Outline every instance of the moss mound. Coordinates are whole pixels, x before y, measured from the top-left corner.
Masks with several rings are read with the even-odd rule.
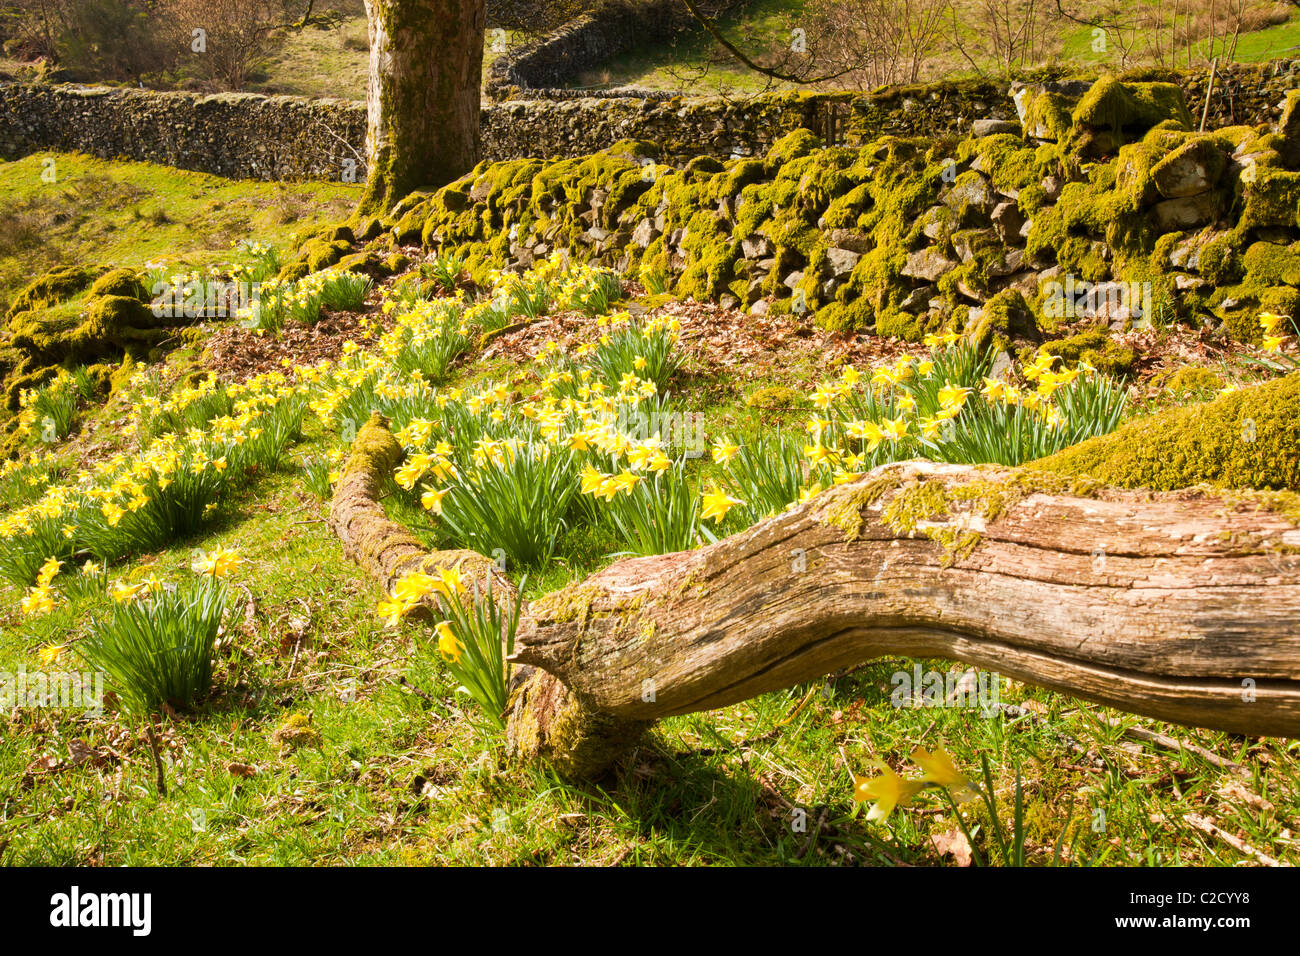
[[[90,288],[90,297],[119,296],[133,298],[143,302],[148,300],[149,293],[135,271],[130,269],[122,268],[109,271],[94,282]]]
[[[1205,404],[1175,409],[1127,424],[1110,435],[1096,437],[1027,466],[1067,475],[1085,475],[1124,489],[1142,487],[1163,491],[1185,488],[1204,483],[1227,488],[1300,489],[1300,372],[1278,380],[1230,393]]]
[[[103,270],[88,269],[79,267],[68,267],[52,270],[37,278],[17,294],[5,317],[12,318],[23,312],[42,310],[61,303],[79,293],[92,283]]]

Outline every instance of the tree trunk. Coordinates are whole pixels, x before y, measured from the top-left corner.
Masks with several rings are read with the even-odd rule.
[[[370,60],[367,96],[367,146],[368,182],[359,209],[368,213],[382,213],[415,189],[444,186],[473,168],[480,158],[480,95],[485,15],[485,0],[365,0],[369,29]]]

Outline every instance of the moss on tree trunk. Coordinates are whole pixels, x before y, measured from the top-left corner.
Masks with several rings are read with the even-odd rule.
[[[473,168],[480,156],[480,100],[485,14],[484,0],[365,0],[369,27],[370,63],[367,96],[367,150],[368,184],[358,209],[359,214],[382,213],[415,189],[442,186]]]

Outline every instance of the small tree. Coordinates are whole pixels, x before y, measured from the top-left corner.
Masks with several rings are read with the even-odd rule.
[[[200,73],[227,90],[237,91],[243,88],[253,70],[271,47],[273,31],[283,23],[285,8],[281,0],[165,0],[164,14],[169,22],[172,50],[179,54],[181,63],[190,62],[196,65]]]

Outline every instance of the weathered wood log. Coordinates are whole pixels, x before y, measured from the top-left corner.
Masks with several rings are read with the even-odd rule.
[[[389,519],[380,502],[383,486],[404,455],[385,418],[375,413],[357,434],[343,472],[334,489],[329,524],[344,546],[344,551],[389,593],[404,575],[418,571],[433,573],[439,568],[458,568],[471,580],[485,582],[490,575],[494,593],[518,600],[517,588],[488,558],[469,550],[428,551],[407,529]],[[649,722],[619,719],[589,709],[552,675],[524,664],[512,670],[508,743],[511,751],[525,759],[547,760],[568,777],[583,778],[597,776],[640,737]],[[424,602],[436,611],[436,597],[431,596]]]
[[[1181,723],[1244,733],[1300,736],[1300,537],[1293,495],[1211,493],[1203,490],[1158,495],[1104,489],[1095,482],[1027,471],[911,462],[882,468],[740,534],[693,552],[620,561],[585,580],[533,602],[517,639],[515,658],[554,673],[594,712],[641,721],[725,706],[883,655],[951,658],[1121,709]]]
[[[522,617],[513,660],[521,665],[512,682],[509,740],[514,754],[548,760],[569,776],[592,777],[604,771],[658,718],[721,707],[883,655],[951,658],[1121,709],[1181,723],[1243,733],[1300,736],[1300,497],[1286,492],[1222,492],[1204,488],[1157,494],[1107,489],[1094,480],[1029,470],[911,462],[883,467],[712,546],[676,554],[624,560],[532,603]],[[332,505],[330,522],[350,554],[387,588],[407,572],[457,564],[513,590],[488,559],[467,551],[430,552],[383,513],[378,492],[402,451],[378,416],[361,430]]]

